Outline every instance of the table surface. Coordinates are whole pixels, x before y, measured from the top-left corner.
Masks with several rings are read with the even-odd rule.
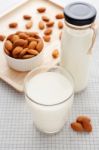
[[[71,116],[68,121],[63,130],[58,134],[50,136],[43,134],[36,130],[36,129],[33,124],[33,120],[32,115],[29,111],[25,103],[24,95],[17,92],[1,80],[0,81],[0,150],[53,150],[99,150],[99,35],[97,31],[97,37],[95,45],[93,51],[93,60],[91,65],[89,81],[87,89],[81,93],[75,95],[73,108]],[[70,127],[70,122],[71,122],[80,114],[84,114],[89,115],[92,119],[93,128],[93,132],[89,134],[85,133],[79,133],[73,132],[71,128]]]

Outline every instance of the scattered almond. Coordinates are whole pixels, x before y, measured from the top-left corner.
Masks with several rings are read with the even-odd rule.
[[[42,30],[45,28],[43,21],[40,21],[38,27],[39,25],[39,29]]]
[[[64,18],[64,14],[62,13],[60,13],[56,15],[56,19],[63,19]]]
[[[60,21],[58,23],[58,28],[61,29],[63,28],[63,23],[64,22]]]
[[[76,120],[77,122],[81,123],[85,121],[86,121],[90,122],[91,120],[88,116],[80,115],[82,116],[78,116]]]
[[[52,53],[52,57],[55,59],[59,57],[59,52],[56,48]]]
[[[49,27],[53,27],[54,26],[54,22],[52,21],[48,21],[50,22],[46,23],[46,26]]]
[[[82,123],[82,125],[85,131],[88,132],[92,132],[92,127],[91,123],[87,120],[84,120]]]
[[[41,7],[36,10],[40,13],[44,13],[46,10],[46,8],[45,7]]]
[[[26,29],[31,29],[33,25],[33,23],[34,22],[30,21],[25,25]]]
[[[32,17],[29,15],[25,15],[22,17],[26,20],[30,20]]]
[[[71,128],[75,131],[80,132],[84,131],[82,125],[81,124],[77,122],[73,122],[72,124],[71,122]]]
[[[51,38],[49,35],[45,35],[44,37],[43,35],[43,38],[45,42],[49,42]]]
[[[4,41],[5,37],[4,35],[0,35],[0,41]]]
[[[42,20],[46,22],[48,22],[50,19],[46,16],[42,16]]]
[[[18,24],[15,22],[9,24],[9,28],[17,28]]]
[[[5,49],[9,50],[7,51],[12,51],[13,46],[11,41],[7,40],[5,43]]]
[[[50,35],[52,33],[52,29],[46,29],[44,32],[45,35]]]

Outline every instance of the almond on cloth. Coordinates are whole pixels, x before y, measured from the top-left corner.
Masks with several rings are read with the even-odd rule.
[[[9,24],[9,28],[17,28],[18,26],[19,25],[15,22]]]
[[[25,15],[24,14],[23,19],[28,20],[30,20],[32,17],[29,15]]]
[[[41,7],[37,8],[37,11],[40,13],[44,13],[46,10],[46,8],[44,7]]]
[[[44,35],[46,36],[43,36],[43,38],[45,42],[49,42],[51,39],[52,38],[48,35]]]
[[[46,27],[45,26],[43,21],[40,21],[38,27],[39,25],[39,29],[42,30]]]
[[[59,52],[56,48],[54,51],[53,49],[52,56],[54,59],[55,59],[59,57]]]
[[[85,120],[89,122],[92,120],[87,116],[83,115],[81,115],[77,117],[76,121],[80,123],[84,122]]]
[[[54,25],[54,21],[48,21],[50,22],[46,23],[46,26],[49,27],[53,27]]]
[[[45,35],[50,35],[52,33],[52,29],[48,28],[50,29],[46,29],[44,32]]]
[[[46,22],[49,22],[50,19],[46,16],[42,16],[42,20]]]
[[[63,19],[64,18],[64,14],[62,13],[60,13],[56,15],[56,19]]]
[[[4,35],[0,35],[0,41],[4,41],[5,37]]]
[[[71,127],[74,131],[79,132],[83,132],[84,130],[81,124],[77,122],[73,122],[72,124],[71,122]]]
[[[58,28],[61,29],[63,28],[63,23],[64,22],[60,21],[58,23]]]
[[[26,29],[31,29],[33,25],[33,23],[34,22],[30,21],[25,25]]]

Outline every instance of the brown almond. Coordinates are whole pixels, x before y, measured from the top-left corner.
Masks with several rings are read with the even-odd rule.
[[[7,51],[12,51],[13,46],[11,41],[8,40],[4,42],[6,43],[3,45],[5,45],[5,49],[9,50]]]
[[[9,51],[6,49],[4,49],[5,53],[10,56],[10,51]]]
[[[30,21],[25,25],[26,29],[31,29],[33,25],[33,23],[34,22]]]
[[[78,116],[76,120],[77,122],[81,123],[85,121],[86,121],[90,122],[91,120],[88,116],[80,115],[82,116]]]
[[[17,28],[18,24],[15,22],[9,24],[9,28]]]
[[[42,16],[42,20],[46,22],[48,22],[50,19],[46,16]]]
[[[48,35],[44,35],[46,36],[43,36],[43,38],[45,42],[49,42],[51,39],[52,38]]]
[[[25,15],[22,17],[26,20],[30,20],[32,17],[29,15]]]
[[[38,27],[39,25],[39,29],[42,30],[45,28],[43,21],[40,21]]]
[[[50,35],[52,33],[52,29],[46,29],[44,32],[45,35]]]
[[[26,34],[31,37],[35,37],[33,36],[38,35],[38,32],[27,32]]]
[[[44,46],[44,44],[42,40],[39,40],[38,45],[37,43],[36,50],[39,52],[41,52]]]
[[[91,123],[87,120],[85,120],[81,123],[83,127],[86,132],[92,132],[92,127]]]
[[[27,53],[31,54],[35,56],[39,54],[39,52],[37,50],[29,49],[28,48]]]
[[[22,52],[23,48],[19,46],[17,46],[17,47],[13,49],[12,54],[12,55],[14,58],[18,58],[18,55]]]
[[[62,13],[60,13],[56,15],[56,19],[63,19],[64,18],[64,14]]]
[[[48,21],[50,22],[46,23],[46,26],[49,27],[53,27],[54,25],[54,21]]]
[[[56,48],[52,53],[52,57],[55,59],[59,57],[59,52]]]
[[[19,55],[19,58],[21,58],[25,55],[26,55],[28,48],[26,48],[22,50]]]
[[[20,39],[18,35],[13,35],[11,41],[14,43],[18,40]]]
[[[23,39],[19,39],[14,43],[14,47],[18,46],[22,46],[23,47],[27,45],[28,43],[28,41]]]
[[[5,37],[4,35],[0,35],[0,41],[4,41]]]
[[[34,55],[31,55],[27,54],[28,55],[25,55],[21,58],[25,59],[28,59],[34,57]]]
[[[60,21],[58,23],[58,28],[61,29],[63,28],[63,23],[64,22]]]
[[[20,38],[25,40],[26,39],[29,37],[26,33],[19,33],[19,36]]]
[[[44,13],[46,10],[46,8],[45,7],[41,7],[36,10],[40,13]]]
[[[12,34],[8,36],[7,39],[8,40],[12,41],[13,35],[15,34]]]
[[[30,43],[28,47],[30,49],[35,49],[37,45],[37,41],[34,41],[30,42]]]
[[[71,127],[74,131],[79,132],[85,131],[84,130],[81,124],[77,122],[73,122],[72,124],[71,122]]]

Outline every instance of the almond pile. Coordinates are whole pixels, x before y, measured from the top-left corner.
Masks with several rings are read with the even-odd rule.
[[[79,132],[92,132],[92,128],[91,119],[89,117],[85,116],[80,116],[78,117],[77,117],[76,121],[72,123],[71,122],[71,127],[74,131]]]
[[[15,58],[16,59],[26,59],[34,57],[38,55],[42,50],[44,46],[43,40],[39,37],[38,33],[32,32],[17,32],[14,34],[12,34],[7,37],[7,39],[4,44],[4,49],[5,53],[11,57]]]

